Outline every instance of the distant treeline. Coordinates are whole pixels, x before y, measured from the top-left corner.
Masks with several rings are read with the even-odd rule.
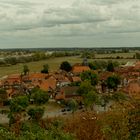
[[[62,49],[60,47],[57,52],[57,50],[53,51],[44,51],[40,49],[32,50],[19,50],[21,49],[13,50],[8,50],[0,51],[0,55],[1,57],[0,62],[0,66],[6,66],[15,65],[19,63],[25,63],[37,61],[43,60],[56,57],[74,56],[80,56],[81,58],[94,59],[140,59],[140,54],[138,50],[133,56],[132,54],[131,56],[128,54],[128,57],[117,54],[118,53],[129,53],[131,51],[127,48],[116,49],[116,50],[112,48],[107,48],[109,49],[104,48],[101,50],[102,49],[98,49],[86,48],[88,49],[82,48],[70,48],[66,49],[66,47],[63,51],[59,51]],[[116,52],[116,55],[112,56],[107,56],[102,55],[101,57],[96,57],[97,54],[115,54]]]
[[[19,63],[25,63],[37,61],[43,60],[55,57],[60,57],[71,56],[75,56],[80,54],[77,52],[56,52],[48,53],[42,51],[38,52],[35,52],[29,55],[24,53],[24,55],[17,55],[17,56],[15,55],[11,56],[13,55],[9,56],[9,54],[6,54],[8,55],[0,59],[0,66],[6,66],[15,65]]]
[[[77,47],[76,49],[76,47],[60,48],[18,48],[4,49],[0,49],[0,51],[11,51],[9,52],[14,51],[31,51],[29,52],[38,51],[83,51],[87,50],[94,51],[101,51],[99,52],[104,51],[116,51],[114,52],[118,51],[122,52],[123,51],[136,51],[136,50],[140,51],[140,46],[138,47],[139,46],[133,47],[117,47],[113,46],[115,47],[97,47],[89,48],[87,47],[83,48]]]

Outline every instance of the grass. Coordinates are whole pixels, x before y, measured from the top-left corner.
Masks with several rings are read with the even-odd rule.
[[[71,64],[80,63],[84,60],[78,56],[73,56],[71,57],[66,57],[52,58],[45,60],[34,62],[27,63],[28,66],[30,70],[30,72],[37,72],[41,71],[44,64],[48,64],[50,69],[50,71],[56,71],[58,70],[60,65],[63,61],[67,61],[71,63]],[[7,75],[19,73],[21,73],[23,69],[23,65],[25,64],[19,64],[15,65],[2,67],[0,67],[0,77]],[[121,63],[123,63],[121,62],[125,63],[129,61],[136,61],[133,59],[114,59],[111,61],[117,61]],[[98,59],[96,60],[103,60],[107,61],[111,59]],[[89,62],[95,60],[97,59],[89,59],[91,60],[88,60]]]
[[[116,58],[117,56],[125,58],[132,57],[136,54],[133,52],[129,52],[131,53],[115,53],[101,54],[96,54],[95,56],[96,58],[100,58],[109,57]]]
[[[59,58],[51,58],[46,60],[42,60],[40,61],[27,63],[28,66],[30,70],[30,72],[37,72],[42,70],[44,64],[48,64],[50,69],[50,71],[56,71],[58,70],[61,63],[61,62],[65,61],[69,61],[72,64],[76,63],[80,63],[82,62],[82,58],[76,57],[61,57]],[[0,67],[0,77],[11,74],[21,73],[23,69],[23,65],[25,64],[19,64],[15,65],[3,67]]]

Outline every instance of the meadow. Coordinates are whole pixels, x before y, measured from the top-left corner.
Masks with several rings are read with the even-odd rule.
[[[125,59],[132,57],[135,55],[135,52],[131,52],[127,53],[113,53],[99,54],[95,54],[95,57],[98,58],[105,58],[110,57],[115,58],[119,56],[119,57],[123,57]]]
[[[61,63],[61,62],[65,61],[69,61],[72,64],[78,63],[82,62],[82,58],[78,57],[60,57],[56,58],[52,58],[44,60],[33,62],[26,63],[26,64],[29,68],[31,73],[32,72],[38,72],[42,70],[44,64],[48,64],[49,66],[50,71],[56,71],[58,70]],[[22,73],[23,69],[23,65],[26,65],[22,63],[20,63],[20,64],[8,66],[0,67],[0,77],[11,74]]]
[[[44,60],[33,62],[26,63],[27,66],[28,64],[29,70],[30,68],[30,72],[40,72],[42,69],[44,64],[48,64],[49,66],[49,70],[52,71],[56,71],[58,70],[60,65],[63,61],[67,61],[71,63],[72,65],[76,63],[82,63],[83,60],[84,59],[79,56],[72,56],[68,57],[60,57],[52,58]],[[0,67],[0,77],[11,74],[22,73],[23,69],[23,65],[25,65],[24,63],[21,63],[16,65],[6,66]],[[110,56],[115,56],[113,55],[118,56],[118,55],[121,56],[128,56],[130,57],[134,54],[130,53],[128,53],[122,54],[124,53],[117,54],[118,53],[114,54],[98,54],[96,58],[98,59],[88,59],[89,62],[97,60],[107,61],[111,60],[113,61],[117,61],[121,63],[125,63],[129,61],[137,61],[134,59],[124,59],[126,58],[122,59],[103,59],[103,57]]]

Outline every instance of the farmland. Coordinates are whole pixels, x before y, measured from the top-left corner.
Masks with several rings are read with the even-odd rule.
[[[83,60],[84,59],[79,56],[68,56],[66,57],[59,57],[51,58],[44,60],[37,61],[33,62],[26,63],[28,66],[30,70],[30,72],[36,72],[41,71],[42,67],[44,64],[48,64],[49,66],[50,71],[54,71],[58,70],[61,63],[61,62],[65,61],[69,61],[71,64],[80,63],[83,61]],[[116,56],[120,56],[120,57],[124,56],[125,57],[129,57],[127,56],[131,57],[135,54],[133,53],[118,53],[114,54],[97,54],[95,59],[88,59],[89,62],[97,60],[102,60],[107,61],[111,60],[113,61],[117,61],[121,63],[125,63],[129,61],[137,61],[134,59],[125,59],[127,58],[121,59],[115,59]],[[22,71],[24,63],[19,63],[19,64],[8,66],[6,66],[0,67],[0,77],[11,74],[19,73],[23,72]],[[113,55],[114,59],[103,59],[103,57],[112,57]]]

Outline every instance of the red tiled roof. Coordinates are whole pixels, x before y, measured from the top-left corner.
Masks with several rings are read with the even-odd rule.
[[[15,82],[16,82],[20,83],[21,79],[21,78],[20,74],[11,74],[13,75],[9,75],[8,77],[1,81],[2,86],[5,82],[7,82],[11,85]]]
[[[89,71],[90,69],[88,66],[76,65],[74,67],[73,65],[72,72],[75,73],[81,73],[85,71]]]
[[[38,86],[43,90],[47,91],[50,89],[48,88],[55,89],[56,87],[56,82],[57,82],[55,78],[51,77],[45,80],[36,82],[32,82],[31,87],[34,86],[34,87]],[[28,84],[27,83],[27,85],[28,85]]]
[[[72,81],[75,82],[80,82],[81,80],[81,78],[77,76],[73,76],[75,77],[72,77]]]
[[[29,78],[34,79],[44,79],[48,77],[49,75],[48,74],[38,73],[33,73],[29,75]]]

